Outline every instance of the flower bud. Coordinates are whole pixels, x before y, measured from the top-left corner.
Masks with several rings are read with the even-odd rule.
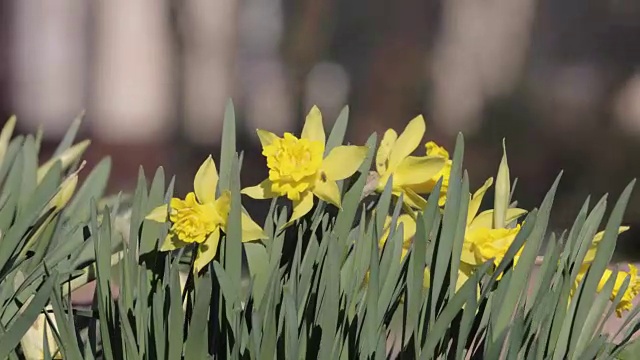
[[[49,352],[53,357],[53,359],[62,359],[62,355],[60,353],[53,333],[54,329],[52,329],[46,318],[45,313],[38,315],[38,316],[32,326],[27,331],[21,340],[21,344],[25,359],[29,360],[34,359],[44,359],[44,345],[43,340],[45,328],[46,327]],[[55,317],[51,317],[52,323],[54,324],[55,330],[58,330]],[[49,305],[43,310],[49,312],[53,311],[51,305]]]
[[[16,120],[17,120],[15,115],[12,115],[9,119],[5,124],[2,129],[0,133],[0,165],[2,164],[8,148],[10,140],[13,134],[14,129],[16,124]]]
[[[63,171],[69,167],[73,162],[80,158],[84,152],[90,144],[90,140],[86,140],[72,146],[59,155],[54,157],[41,166],[39,168],[37,172],[37,182],[40,183],[44,177],[55,163],[58,159],[61,163],[61,168]]]
[[[506,219],[506,213],[509,207],[511,187],[510,180],[510,175],[506,152],[506,144],[503,138],[503,156],[500,163],[496,180],[494,199],[493,226],[495,228],[504,228],[506,224],[505,217]]]
[[[65,207],[73,195],[77,186],[78,182],[78,174],[86,164],[86,161],[84,161],[77,170],[65,179],[59,187],[58,191],[50,201],[48,206],[55,208],[56,212]]]

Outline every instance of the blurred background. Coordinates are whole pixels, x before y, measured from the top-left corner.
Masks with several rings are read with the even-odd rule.
[[[593,194],[592,203],[608,191],[613,203],[626,184],[640,173],[637,157],[640,147],[640,2],[631,0],[567,1],[539,0],[346,0],[216,0],[166,1],[1,0],[0,9],[0,120],[17,113],[20,132],[34,132],[41,124],[45,135],[44,152],[52,151],[73,118],[86,108],[82,136],[94,140],[87,156],[90,166],[109,154],[114,162],[110,191],[132,190],[140,164],[150,176],[160,164],[177,177],[177,194],[189,192],[194,172],[208,153],[218,158],[222,118],[228,98],[234,101],[239,129],[239,147],[244,149],[243,186],[254,185],[267,175],[254,128],[261,127],[278,133],[299,130],[307,110],[315,103],[322,109],[328,130],[344,105],[350,105],[350,125],[347,141],[362,144],[373,131],[380,133],[391,126],[400,132],[411,118],[422,113],[427,120],[427,137],[453,150],[456,133],[463,132],[466,142],[465,164],[474,189],[496,173],[501,154],[501,138],[506,137],[512,177],[519,177],[516,197],[523,208],[537,207],[560,170],[565,170],[553,213],[553,229],[569,228],[587,194]],[[633,245],[640,234],[632,231],[622,238],[618,256],[640,258],[640,246]],[[637,188],[625,220],[640,231],[640,192]],[[269,202],[250,203],[259,219]]]

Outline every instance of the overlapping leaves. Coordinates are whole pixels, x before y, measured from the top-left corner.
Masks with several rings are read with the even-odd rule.
[[[163,168],[158,169],[149,185],[142,169],[128,211],[122,199],[101,202],[109,167],[108,160],[96,166],[64,210],[47,223],[42,211],[62,180],[76,166],[55,161],[41,181],[20,181],[27,177],[37,179],[38,137],[15,137],[10,143],[0,134],[0,147],[6,142],[0,173],[2,192],[0,199],[0,358],[15,358],[24,351],[16,350],[23,335],[48,305],[47,321],[58,325],[43,334],[43,344],[57,343],[64,358],[153,359],[245,358],[319,358],[324,359],[383,358],[400,355],[413,358],[534,358],[539,359],[623,357],[638,346],[629,340],[638,327],[637,308],[631,312],[616,341],[602,334],[603,313],[611,315],[619,298],[608,301],[612,280],[599,295],[594,291],[610,259],[633,183],[622,193],[606,223],[605,232],[589,271],[576,296],[569,297],[585,252],[604,217],[606,198],[591,209],[586,201],[569,233],[553,234],[547,230],[559,177],[539,207],[530,211],[513,243],[496,267],[491,260],[478,266],[468,280],[456,290],[468,211],[469,178],[463,168],[463,136],[457,138],[444,210],[439,209],[440,183],[436,185],[416,218],[416,233],[405,257],[401,256],[404,230],[398,219],[403,208],[401,199],[393,198],[391,177],[382,193],[373,200],[361,199],[375,153],[377,136],[368,138],[369,155],[352,179],[339,182],[342,200],[339,212],[321,201],[294,226],[284,227],[291,210],[274,199],[263,227],[268,239],[241,244],[240,173],[243,155],[236,150],[235,117],[230,103],[225,114],[218,192],[229,190],[231,197],[228,225],[214,260],[199,274],[190,271],[194,256],[191,246],[167,253],[157,251],[170,226],[143,220],[148,213],[173,197],[173,180],[167,181]],[[505,158],[496,178],[494,224],[504,226],[513,188]],[[90,278],[97,277],[94,307],[70,312],[69,289]],[[346,108],[337,120],[327,142],[327,149],[342,144],[349,114]],[[77,128],[76,122],[59,147],[58,155],[71,147]],[[387,217],[392,217],[387,242],[379,248]],[[544,253],[544,262],[533,278],[535,259]],[[44,358],[55,356],[45,349]]]

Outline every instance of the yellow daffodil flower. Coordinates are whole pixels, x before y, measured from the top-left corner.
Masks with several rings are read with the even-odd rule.
[[[616,314],[620,319],[625,311],[629,311],[633,306],[632,300],[640,293],[640,277],[638,277],[638,268],[632,264],[628,264],[629,271],[618,271],[616,277],[613,289],[610,295],[610,300],[614,300],[621,290],[623,283],[627,276],[630,277],[628,286],[622,296],[616,307]],[[597,292],[601,292],[609,278],[613,275],[613,271],[609,269],[605,269],[603,275],[598,284]],[[573,296],[579,285],[586,275],[586,271],[581,270],[571,290],[571,296]]]
[[[474,268],[495,257],[495,264],[498,265],[513,242],[520,229],[519,224],[512,228],[492,228],[493,209],[478,213],[482,200],[487,190],[493,183],[493,179],[489,178],[481,188],[470,197],[465,236],[461,257],[460,272],[457,287],[458,289],[472,275]],[[416,221],[413,214],[403,214],[398,217],[397,226],[403,224],[403,251],[408,251],[416,231]],[[526,213],[528,211],[518,208],[509,208],[506,217],[508,223],[512,222]],[[386,218],[383,234],[379,242],[379,246],[383,247],[387,240],[390,232],[391,217]]]
[[[213,159],[209,156],[200,167],[194,178],[194,192],[189,192],[184,200],[177,198],[171,198],[169,213],[167,205],[163,205],[156,208],[148,215],[146,219],[163,223],[170,219],[171,225],[169,233],[161,246],[160,251],[170,251],[194,243],[198,244],[196,257],[193,271],[198,272],[214,259],[216,254],[220,237],[220,231],[226,232],[228,216],[230,208],[230,191],[224,191],[217,199],[215,194],[218,180],[218,173]],[[248,215],[241,212],[242,242],[246,242],[265,238],[263,231]]]
[[[515,238],[520,229],[520,224],[514,228],[507,229],[503,228],[499,229],[479,228],[465,236],[465,243],[469,246],[463,254],[464,262],[475,265],[479,265],[494,257],[497,265],[499,264]],[[473,259],[469,258],[469,254],[473,254]]]
[[[600,243],[604,236],[604,231],[602,231],[597,233],[594,237],[586,254],[583,263],[583,267],[588,267],[595,259],[597,249]],[[618,234],[625,232],[631,227],[627,226],[620,226],[618,230]],[[585,271],[586,273],[586,268]]]
[[[622,317],[623,312],[630,310],[633,306],[632,301],[640,292],[640,279],[638,276],[638,268],[628,263],[629,271],[618,271],[610,299],[613,300],[620,291],[625,278],[629,275],[630,279],[629,284],[620,301],[616,308],[616,316]],[[584,278],[591,264],[595,259],[598,246],[604,235],[603,231],[596,234],[586,254],[582,265],[581,266],[577,277],[572,288],[571,295],[573,296],[580,283]],[[603,289],[605,284],[613,273],[610,269],[605,269],[604,273],[599,282],[597,290],[599,293]],[[628,230],[629,226],[620,226],[617,233],[620,234]]]
[[[411,245],[412,240],[415,235],[416,231],[416,221],[414,217],[410,214],[402,214],[398,216],[396,227],[398,228],[402,223],[403,229],[403,249],[408,249]],[[390,234],[392,217],[387,215],[383,229],[383,234],[379,241],[379,247],[383,248]]]
[[[403,242],[400,261],[403,261],[410,249],[411,243],[416,231],[416,222],[413,216],[408,214],[401,214],[397,220],[396,229],[402,224],[403,226]],[[387,215],[383,229],[383,234],[379,241],[379,247],[381,251],[384,247],[386,242],[390,234],[392,217]],[[423,286],[428,289],[430,282],[430,273],[429,268],[425,268],[424,273]],[[367,272],[365,276],[364,285],[368,284],[369,280],[369,272]]]
[[[446,196],[448,189],[450,176],[452,165],[452,161],[447,150],[432,141],[430,141],[425,144],[426,150],[426,156],[433,157],[439,156],[446,160],[445,161],[444,165],[440,171],[433,176],[428,181],[418,184],[409,186],[416,194],[422,194],[431,193],[435,187],[438,181],[442,178],[442,182],[439,197],[439,206],[444,206],[446,201]]]
[[[422,116],[418,116],[409,122],[400,136],[392,129],[386,131],[380,144],[376,156],[376,168],[379,178],[376,190],[382,192],[391,176],[393,175],[392,191],[395,196],[404,195],[403,201],[412,208],[423,209],[427,202],[412,188],[438,175],[446,165],[446,159],[439,155],[430,155],[418,157],[409,155],[419,146],[425,131],[425,123]]]
[[[478,213],[482,200],[487,190],[493,183],[493,178],[489,178],[482,187],[471,196],[467,218],[467,223],[461,258],[462,262],[474,266],[478,266],[492,258],[496,258],[496,266],[501,261],[520,229],[519,224],[512,228],[493,228],[493,209],[484,211],[479,214]],[[506,223],[510,223],[526,213],[526,210],[517,208],[508,208],[506,216]]]
[[[640,279],[638,276],[638,271],[637,267],[631,264],[628,264],[629,270],[628,272],[624,271],[618,271],[610,299],[613,301],[620,291],[626,277],[629,276],[629,283],[627,288],[623,294],[622,297],[616,307],[616,314],[619,318],[622,317],[623,312],[631,310],[633,306],[632,300],[640,293]],[[610,270],[606,269],[598,285],[597,291],[601,292],[609,278],[614,273]]]
[[[309,212],[313,206],[314,195],[320,199],[341,208],[340,192],[336,181],[345,179],[353,175],[361,165],[368,152],[367,146],[338,146],[334,148],[324,158],[325,146],[325,134],[320,110],[315,105],[307,115],[300,139],[290,133],[285,133],[282,138],[270,132],[263,130],[257,130],[263,149],[262,154],[266,157],[269,170],[269,177],[258,185],[243,189],[242,193],[256,199],[267,199],[280,196],[284,196],[293,201],[293,213],[286,227]]]
[[[416,220],[411,214],[403,214],[398,217],[397,226],[403,225],[403,241],[401,257],[401,261],[404,259],[410,248],[416,232]],[[471,276],[473,272],[474,268],[462,262],[459,267],[458,276],[456,283],[456,291],[460,289]],[[389,237],[392,217],[386,217],[383,234],[379,242],[379,248],[382,249]],[[428,288],[430,284],[430,271],[428,267],[425,267],[424,273],[423,284],[424,288]],[[369,272],[367,272],[365,279],[365,284],[368,283]]]
[[[580,268],[578,278],[580,278],[576,280],[576,289],[577,285],[579,279],[585,275],[588,269],[591,264],[595,259],[597,250],[600,243],[604,236],[604,230],[595,234],[589,247],[586,253],[582,264]],[[618,235],[628,230],[630,226],[620,226],[618,230]]]
[[[493,258],[497,266],[513,242],[520,229],[519,223],[511,228],[493,228],[493,209],[484,211],[478,214],[483,198],[489,188],[493,183],[493,178],[489,178],[484,185],[470,197],[466,228],[456,289],[460,288],[472,275],[476,267]],[[416,221],[413,214],[403,214],[398,217],[397,226],[403,224],[403,256],[409,249],[416,231]],[[516,220],[528,211],[517,208],[508,208],[506,215],[506,222],[510,223]],[[391,217],[386,218],[383,234],[379,242],[380,247],[384,246],[390,234]]]

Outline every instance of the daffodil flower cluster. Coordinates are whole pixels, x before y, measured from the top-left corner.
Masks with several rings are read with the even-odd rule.
[[[612,292],[610,295],[611,300],[615,299],[622,289],[623,284],[626,278],[629,277],[629,283],[620,300],[616,307],[616,315],[621,318],[624,312],[631,310],[633,300],[640,292],[640,277],[638,277],[638,268],[632,264],[628,264],[629,271],[622,270],[617,272]],[[572,295],[577,289],[580,283],[584,278],[590,266],[595,258],[599,244],[604,235],[604,232],[598,232],[595,236],[586,254],[576,280],[572,289]],[[601,293],[606,283],[613,274],[612,269],[605,269],[604,273],[598,284],[597,291]],[[627,226],[621,226],[618,231],[619,234],[626,231],[630,228]]]
[[[399,137],[393,129],[386,131],[377,152],[376,161],[376,168],[379,178],[376,190],[382,192],[390,178],[392,178],[392,194],[399,198],[401,194],[404,202],[409,208],[405,213],[400,215],[396,226],[403,225],[403,259],[410,247],[416,231],[416,211],[422,210],[426,205],[425,195],[433,191],[438,181],[442,180],[438,202],[441,207],[445,205],[451,170],[452,161],[447,150],[432,141],[425,143],[425,154],[421,156],[411,156],[421,143],[425,132],[425,122],[421,115],[410,121]],[[478,266],[492,259],[498,264],[513,242],[520,228],[518,224],[506,227],[494,227],[493,215],[494,210],[488,210],[478,213],[485,193],[493,183],[493,178],[489,178],[482,187],[473,194],[469,194],[469,207],[457,286],[459,289]],[[518,208],[508,208],[505,218],[507,224],[511,224],[528,211]],[[385,230],[379,244],[382,249],[390,233],[391,218],[388,217],[385,226]]]
[[[382,192],[392,176],[392,193],[397,197],[403,196],[404,203],[410,208],[398,217],[395,225],[403,227],[402,260],[407,255],[416,231],[416,212],[425,208],[426,202],[423,196],[432,192],[438,181],[442,180],[438,206],[445,206],[452,163],[448,152],[442,147],[431,141],[425,144],[426,152],[421,156],[411,156],[421,143],[425,130],[423,117],[419,116],[410,121],[400,136],[392,129],[386,131],[377,152],[376,161],[376,170],[378,177],[376,191]],[[493,261],[495,266],[499,265],[521,229],[521,224],[517,221],[528,211],[515,207],[507,207],[502,214],[495,214],[496,208],[479,212],[483,198],[488,190],[493,184],[493,178],[489,178],[475,193],[470,194],[465,234],[460,261],[456,289],[460,288],[479,266],[488,261]],[[621,271],[617,273],[613,291],[610,297],[613,300],[621,290],[625,278],[630,277],[630,282],[615,310],[619,318],[623,312],[631,309],[632,301],[640,292],[640,278],[636,267],[629,264],[629,271]],[[603,235],[602,231],[595,236],[574,285],[574,291],[584,277],[591,263],[595,258],[597,247]],[[391,217],[387,217],[379,247],[383,247],[388,239],[391,225]],[[607,268],[596,290],[601,291],[613,272]],[[508,168],[504,157],[504,168],[499,169],[499,176],[506,174],[508,183]],[[514,256],[514,265],[518,263],[523,247]],[[428,286],[429,269],[425,268],[425,286]],[[497,226],[496,215],[500,215],[504,225]],[[626,231],[629,227],[621,227],[620,232]]]
[[[526,210],[518,208],[508,208],[506,221],[514,226],[502,227],[493,227],[493,209],[486,210],[478,213],[482,201],[486,192],[493,183],[493,178],[489,178],[482,187],[470,196],[465,234],[459,268],[457,288],[461,287],[472,274],[476,268],[488,261],[493,260],[497,266],[500,262],[513,242],[520,229],[520,224],[515,223],[522,215],[526,214]],[[410,247],[416,232],[416,214],[403,214],[398,217],[397,226],[403,224],[403,258]],[[384,233],[380,241],[380,248],[386,243],[390,230],[391,218],[387,218]]]
[[[281,137],[266,130],[256,130],[268,168],[268,177],[259,184],[242,189],[241,193],[254,199],[286,198],[292,202],[292,214],[284,226],[289,226],[310,212],[313,207],[315,197],[341,209],[341,195],[337,182],[353,176],[361,166],[369,150],[366,146],[339,145],[328,150],[321,111],[315,105],[307,115],[300,137],[286,131]],[[392,129],[386,130],[375,154],[375,170],[372,174],[373,191],[382,193],[390,181],[392,195],[397,199],[403,198],[403,212],[396,221],[396,226],[403,226],[401,261],[410,250],[416,232],[416,217],[427,206],[426,195],[432,193],[441,180],[438,206],[443,207],[446,203],[452,164],[448,151],[431,140],[424,143],[424,152],[416,156],[412,154],[422,145],[426,126],[422,116],[417,116],[408,123],[400,136]],[[221,233],[226,233],[231,197],[228,190],[223,190],[216,195],[218,179],[217,168],[210,155],[200,167],[194,178],[194,190],[183,199],[173,197],[169,204],[156,207],[146,219],[171,224],[167,237],[161,245],[160,251],[171,251],[193,243],[198,245],[193,269],[198,272],[216,257]],[[509,172],[505,154],[498,170],[495,208],[479,211],[485,195],[495,180],[490,178],[477,190],[469,195],[466,225],[456,288],[460,288],[479,266],[491,260],[497,268],[514,242],[521,228],[520,218],[528,212],[524,209],[510,206]],[[636,267],[629,265],[629,271],[617,272],[611,299],[621,291],[626,276],[631,278],[617,309],[618,316],[630,309],[632,300],[640,291],[640,278]],[[250,216],[242,212],[241,221],[242,235],[240,241],[247,242],[266,238],[262,228],[252,220]],[[594,238],[574,285],[574,291],[582,280],[595,256],[602,233],[598,233]],[[388,215],[378,247],[383,248],[389,237],[392,221]],[[601,291],[613,272],[607,269],[597,289]],[[425,287],[429,286],[429,269],[425,268]],[[521,247],[513,259],[514,265],[519,261]],[[628,227],[621,227],[620,232],[626,231]]]
[[[290,133],[285,133],[282,138],[266,130],[257,130],[269,171],[269,177],[260,184],[243,189],[242,193],[256,199],[266,199],[283,196],[293,201],[293,214],[285,226],[290,225],[308,213],[312,209],[315,197],[341,208],[341,197],[337,181],[345,179],[353,175],[361,165],[368,151],[366,146],[336,146],[325,155],[326,139],[320,111],[315,105],[307,116],[300,138]],[[194,191],[187,194],[185,199],[172,198],[170,203],[155,208],[145,219],[162,223],[169,221],[171,225],[167,236],[161,246],[159,251],[169,251],[184,247],[190,244],[197,244],[197,252],[194,264],[194,271],[198,272],[214,259],[217,253],[221,232],[226,233],[231,197],[227,189],[216,198],[218,175],[214,160],[209,156],[200,167],[194,178]],[[266,238],[262,228],[252,220],[250,216],[243,212],[241,220],[242,235],[241,242],[247,242]]]

